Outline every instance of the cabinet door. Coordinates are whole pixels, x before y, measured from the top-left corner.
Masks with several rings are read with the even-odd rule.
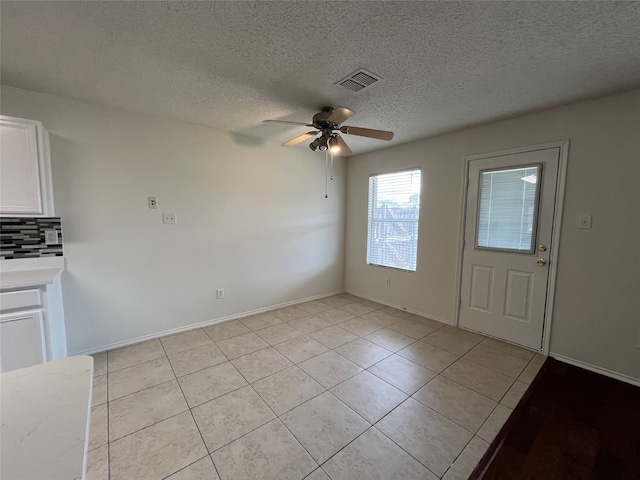
[[[0,119],[0,213],[6,215],[10,214],[21,215],[44,215],[42,196],[40,168],[36,125],[4,119]]]
[[[42,312],[31,312],[31,313],[3,316],[0,322],[0,371],[4,372],[43,363],[45,359],[43,336],[43,321]]]

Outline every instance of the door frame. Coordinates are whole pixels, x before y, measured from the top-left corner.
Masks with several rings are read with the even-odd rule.
[[[559,161],[554,210],[552,225],[551,254],[549,260],[549,273],[547,285],[547,299],[544,312],[542,353],[548,356],[550,344],[550,337],[554,302],[561,227],[566,177],[569,144],[569,140],[563,140],[548,143],[466,156],[464,158],[464,164],[462,182],[462,189],[458,246],[456,294],[454,307],[455,315],[455,326],[459,326],[459,320],[461,303],[462,283],[463,251],[465,233],[469,168],[471,161],[554,148],[559,148]]]

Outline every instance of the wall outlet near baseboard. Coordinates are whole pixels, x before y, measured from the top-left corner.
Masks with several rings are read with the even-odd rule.
[[[224,289],[217,289],[216,292],[216,299],[224,299]]]
[[[385,286],[390,287],[391,283],[390,278],[386,278],[385,281]]]

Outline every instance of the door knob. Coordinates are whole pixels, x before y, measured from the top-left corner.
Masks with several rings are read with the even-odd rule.
[[[541,258],[537,260],[537,264],[540,266],[544,266],[547,263],[545,259]]]

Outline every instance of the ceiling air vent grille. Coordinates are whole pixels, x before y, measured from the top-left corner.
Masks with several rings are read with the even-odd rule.
[[[382,79],[369,72],[361,69],[348,76],[344,79],[338,82],[337,85],[341,86],[351,91],[355,92],[359,92],[367,88],[381,80]]]

